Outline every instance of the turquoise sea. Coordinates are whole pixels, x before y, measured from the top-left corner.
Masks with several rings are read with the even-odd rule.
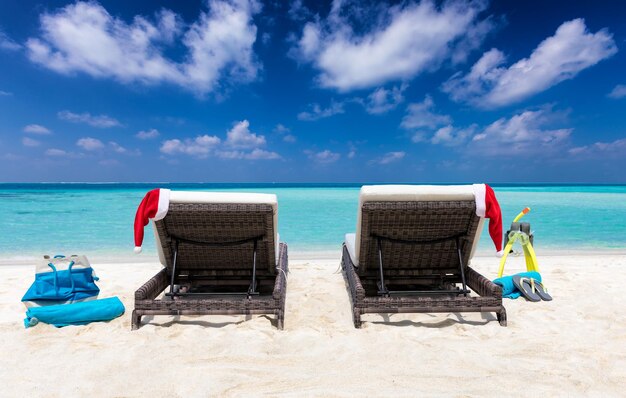
[[[5,258],[32,258],[48,253],[79,253],[98,256],[132,256],[133,242],[133,224],[136,208],[146,191],[157,187],[184,190],[260,192],[277,194],[279,202],[279,230],[282,241],[289,243],[290,253],[317,251],[340,251],[344,233],[355,230],[358,196],[361,184],[150,184],[145,183],[125,184],[44,183],[40,184],[0,184],[0,222],[2,226],[0,237],[0,254]],[[626,249],[626,185],[501,185],[493,184],[503,211],[505,231],[514,216],[528,205],[532,210],[523,220],[530,222],[535,235],[535,247],[538,252]],[[151,230],[147,229],[144,251],[147,255],[155,255],[154,241]],[[484,234],[478,249],[483,253],[492,253],[494,249]]]

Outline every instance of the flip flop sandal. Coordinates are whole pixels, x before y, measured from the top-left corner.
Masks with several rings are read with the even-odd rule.
[[[519,276],[513,276],[512,281],[515,286],[526,299],[530,301],[535,302],[541,301],[541,297],[533,291],[531,286],[530,279]]]
[[[546,301],[552,301],[553,298],[552,298],[550,294],[548,294],[547,289],[542,283],[532,278],[530,278],[530,282],[525,281],[522,283],[527,284],[529,283],[532,290],[534,292],[543,300]]]

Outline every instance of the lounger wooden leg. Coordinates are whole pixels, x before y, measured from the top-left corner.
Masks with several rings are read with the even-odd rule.
[[[361,328],[362,324],[361,317],[361,313],[359,309],[355,308],[353,310],[353,319],[355,328]]]
[[[136,310],[133,310],[133,311],[131,315],[131,330],[137,330],[141,325],[141,318],[142,316],[138,314]]]
[[[502,308],[497,314],[497,319],[499,322],[501,326],[506,327],[507,325],[507,318],[506,311],[504,307],[502,307]]]
[[[284,328],[284,311],[282,310],[278,310],[277,315],[277,327],[279,330],[283,330]]]

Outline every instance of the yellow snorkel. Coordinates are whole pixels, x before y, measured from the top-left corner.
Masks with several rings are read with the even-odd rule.
[[[511,251],[513,244],[518,240],[522,246],[526,263],[527,271],[534,271],[539,272],[536,256],[532,245],[533,237],[530,231],[530,223],[519,223],[519,220],[530,211],[530,207],[526,207],[515,217],[509,231],[507,231],[505,238],[505,247],[503,251],[504,252],[500,262],[498,277],[502,277],[507,256]]]
[[[525,215],[532,210],[528,207],[526,207],[514,218],[513,222],[517,222]]]

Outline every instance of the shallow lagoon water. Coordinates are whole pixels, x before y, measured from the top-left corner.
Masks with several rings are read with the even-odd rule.
[[[289,244],[290,252],[331,251],[340,250],[344,234],[355,229],[360,184],[141,184],[0,184],[0,218],[3,232],[0,236],[0,252],[6,257],[30,257],[48,253],[79,253],[122,256],[131,254],[133,246],[133,224],[136,207],[148,190],[158,187],[187,190],[276,193],[279,203],[279,230],[282,240]],[[626,186],[574,185],[493,185],[502,208],[505,230],[517,213],[528,205],[532,210],[523,220],[532,223],[537,251],[598,250],[626,250]],[[147,230],[144,253],[155,253],[154,240],[151,231]],[[493,251],[491,242],[483,235],[478,250],[486,254]]]

